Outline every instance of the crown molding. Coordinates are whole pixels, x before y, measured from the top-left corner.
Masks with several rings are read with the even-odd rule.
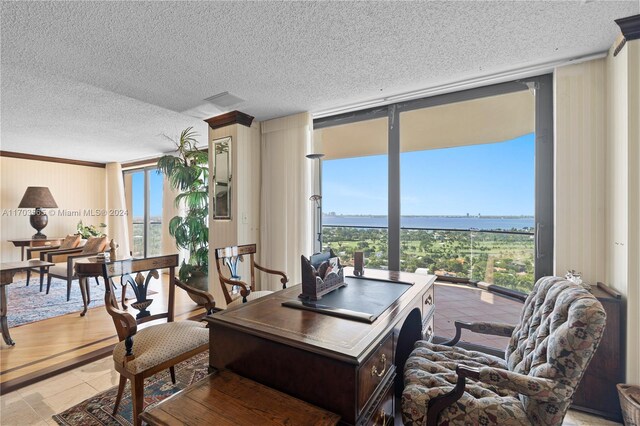
[[[31,154],[21,153],[6,151],[0,151],[0,157],[6,157],[23,159],[39,161],[68,164],[82,166],[101,168],[105,168],[106,164],[102,163],[78,160],[55,157],[43,156]]]
[[[208,123],[211,129],[216,129],[234,124],[238,124],[250,127],[254,118],[254,117],[236,110],[220,115],[204,120],[204,121]]]
[[[614,20],[619,27],[626,41],[632,41],[630,40],[640,39],[640,14],[627,17]]]

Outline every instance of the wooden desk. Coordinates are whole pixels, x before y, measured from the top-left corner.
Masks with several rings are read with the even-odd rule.
[[[7,315],[7,299],[6,286],[12,283],[15,272],[26,270],[32,268],[43,268],[46,270],[55,264],[38,260],[34,260],[32,261],[13,262],[1,263],[0,266],[0,327],[2,331],[3,338],[6,344],[12,346],[16,344],[11,338],[6,317]]]
[[[223,371],[213,374],[189,386],[156,406],[141,414],[141,419],[153,426],[168,425],[219,425],[254,426],[258,425],[317,426],[328,426],[337,424],[339,416],[326,411],[228,371]]]
[[[10,242],[16,247],[21,247],[21,261],[25,261],[24,260],[25,247],[29,247],[56,246],[61,244],[65,237],[59,238],[52,238],[34,239],[32,238],[7,240]]]
[[[416,340],[420,338],[431,339],[433,327],[434,298],[432,285],[436,277],[399,272],[367,270],[364,277],[388,280],[391,286],[395,280],[414,284],[370,324],[308,311],[282,307],[282,302],[297,299],[302,287],[297,285],[250,302],[215,314],[207,318],[210,330],[210,364],[213,369],[229,369],[236,373],[340,415],[344,424],[357,425],[383,421],[393,421],[395,407],[393,391],[397,368],[400,372]],[[396,392],[403,387],[400,373],[395,384]]]

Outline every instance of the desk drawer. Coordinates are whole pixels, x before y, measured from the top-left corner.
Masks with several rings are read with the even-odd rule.
[[[427,341],[431,341],[433,337],[434,333],[434,317],[432,314],[431,316],[423,320],[422,329],[422,339]]]
[[[433,285],[424,293],[422,300],[422,314],[423,322],[428,318],[432,311],[435,304],[434,291],[434,287]]]
[[[394,364],[394,348],[393,333],[389,333],[382,341],[362,365],[359,370],[358,375],[358,410],[359,412],[364,408],[379,385],[391,371]]]
[[[394,407],[395,403],[393,389],[393,380],[391,380],[384,393],[380,399],[376,401],[377,403],[371,416],[365,424],[368,426],[394,426],[394,421],[395,411]]]

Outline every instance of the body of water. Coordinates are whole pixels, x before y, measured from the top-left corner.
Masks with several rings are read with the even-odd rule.
[[[459,217],[437,216],[401,216],[401,228],[411,228],[462,229],[503,230],[510,230],[514,229],[521,230],[534,227],[534,217],[518,217],[514,218],[508,217],[504,218],[498,217]],[[337,225],[344,226],[383,227],[387,226],[388,221],[386,216],[328,216],[324,215],[321,223],[325,226]]]

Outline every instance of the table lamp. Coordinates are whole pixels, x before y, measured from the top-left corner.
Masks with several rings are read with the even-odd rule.
[[[48,216],[41,208],[56,208],[58,207],[48,187],[28,187],[18,207],[19,208],[31,208],[35,209],[34,213],[30,215],[30,224],[38,232],[31,238],[36,239],[45,239],[48,237],[40,232],[48,223]]]

